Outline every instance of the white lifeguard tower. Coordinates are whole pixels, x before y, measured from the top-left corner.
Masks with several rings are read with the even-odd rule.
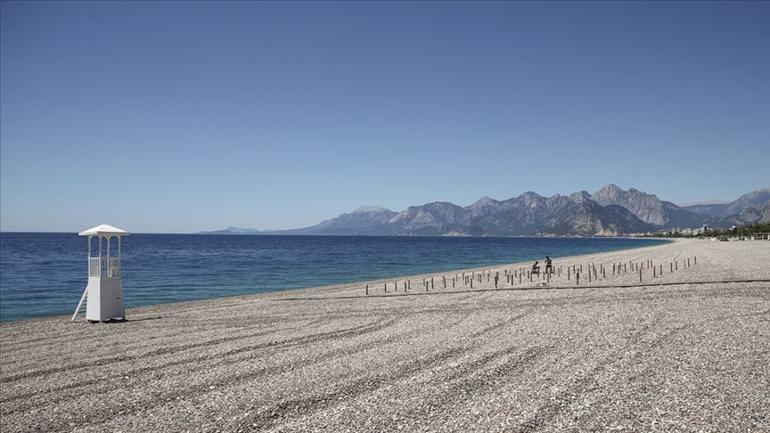
[[[99,322],[125,319],[125,312],[122,289],[121,266],[121,237],[130,234],[124,230],[108,225],[100,225],[78,233],[79,235],[88,237],[88,284],[72,317],[72,321],[75,320],[83,305],[86,301],[86,319],[91,322]],[[92,256],[92,241],[93,237],[98,239],[98,256]],[[112,238],[117,238],[117,246],[114,241],[111,248]],[[112,254],[116,247],[116,254]]]

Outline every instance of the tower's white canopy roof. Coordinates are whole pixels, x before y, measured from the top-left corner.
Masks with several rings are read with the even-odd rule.
[[[123,230],[110,225],[102,224],[83,231],[78,234],[81,236],[119,236],[128,235],[129,233]]]

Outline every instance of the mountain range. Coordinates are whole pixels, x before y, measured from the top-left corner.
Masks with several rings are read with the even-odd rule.
[[[227,229],[204,233],[215,234],[376,235],[439,236],[523,236],[528,235],[609,236],[683,228],[696,228],[705,224],[716,227],[770,222],[770,187],[748,193],[729,203],[703,204],[680,206],[668,201],[661,200],[655,195],[632,188],[625,190],[612,183],[593,193],[581,191],[572,194],[544,197],[533,192],[526,192],[516,197],[500,201],[485,196],[472,204],[464,207],[448,202],[433,202],[410,207],[400,212],[377,206],[367,206],[309,227],[288,230],[264,231],[231,227]]]

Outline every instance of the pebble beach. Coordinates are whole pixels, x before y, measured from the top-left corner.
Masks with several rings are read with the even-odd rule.
[[[770,241],[721,242],[705,240],[681,240],[663,245],[573,257],[554,257],[554,275],[529,277],[529,263],[314,288],[129,309],[125,323],[93,324],[63,316],[0,323],[0,429],[4,432],[249,432],[406,432],[719,431],[770,432]]]

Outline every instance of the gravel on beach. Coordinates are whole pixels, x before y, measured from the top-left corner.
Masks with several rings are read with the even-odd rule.
[[[283,432],[438,432],[674,431],[693,432],[770,432],[770,241],[716,242],[689,240],[658,246],[553,260],[563,274],[548,283],[500,284],[497,290],[485,277],[471,289],[462,284],[446,289],[437,281],[464,271],[432,275],[438,283],[425,294],[421,276],[411,276],[412,291],[383,291],[384,281],[370,282],[371,295],[365,296],[364,283],[129,309],[127,323],[91,324],[62,317],[0,323],[0,432],[217,432],[260,431]],[[652,278],[650,265],[643,270],[644,286],[638,286],[638,272],[603,276],[577,287],[563,272],[570,265],[603,265],[648,262],[666,271]],[[488,268],[505,282],[504,272],[527,265]],[[668,272],[675,259],[679,269]]]

